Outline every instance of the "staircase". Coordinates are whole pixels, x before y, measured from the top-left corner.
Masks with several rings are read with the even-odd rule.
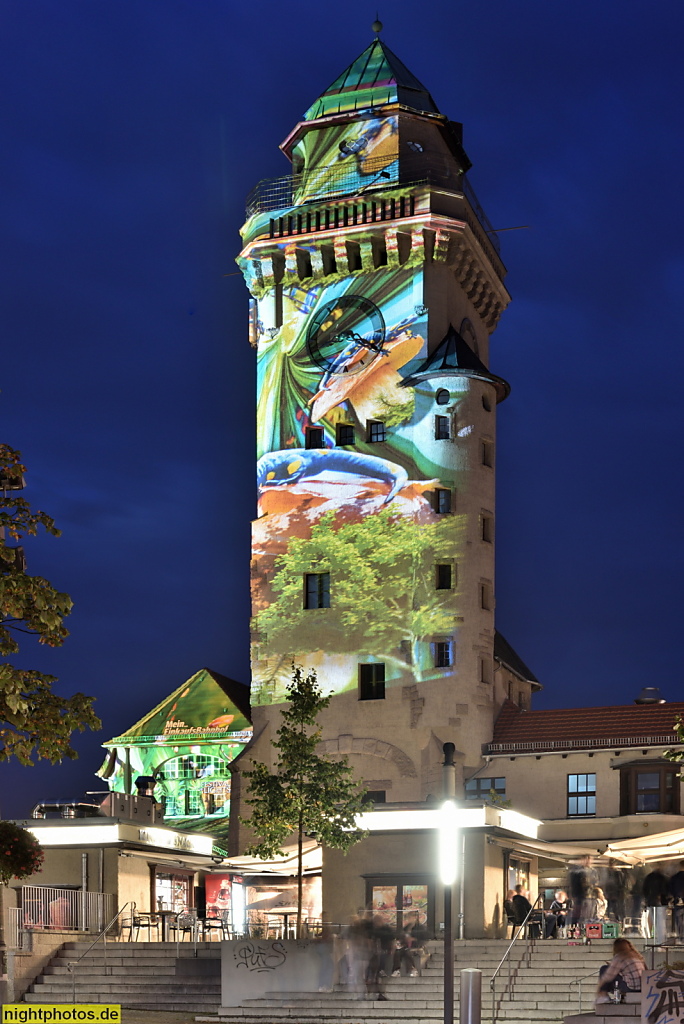
[[[388,978],[386,993],[389,1001],[357,1000],[353,994],[339,986],[332,992],[296,993],[246,1000],[242,1007],[228,1009],[217,1018],[221,1000],[219,943],[200,943],[196,959],[189,943],[180,943],[180,959],[176,959],[176,943],[144,942],[114,942],[107,945],[106,971],[101,942],[89,952],[76,969],[76,1003],[113,1003],[134,1009],[180,1011],[197,1014],[199,1020],[219,1020],[225,1024],[272,1024],[284,1020],[305,1024],[350,1024],[361,1020],[382,1024],[398,1020],[418,1023],[443,1020],[443,951],[440,943],[432,943],[432,956],[419,977]],[[559,1024],[565,1016],[579,1013],[578,987],[570,982],[593,973],[612,956],[612,940],[595,940],[591,946],[569,946],[562,940],[537,941],[528,961],[523,959],[524,945],[513,958],[511,970],[516,982],[512,997],[503,995],[507,969],[497,983],[498,1021],[508,1024]],[[467,940],[455,942],[455,1020],[459,1020],[459,971],[470,966],[482,970],[482,1024],[491,1024],[492,1000],[488,982],[509,945],[503,940]],[[72,1003],[72,976],[66,967],[87,949],[87,942],[65,944],[24,997],[27,1003]],[[593,1011],[594,979],[582,983],[582,1011]]]
[[[198,943],[196,958],[190,943],[180,944],[178,960],[176,942],[111,942],[107,944],[106,965],[101,941],[82,959],[75,971],[75,1002],[80,1003],[110,1003],[138,1009],[206,1014],[216,1014],[221,1002],[220,963],[220,943]],[[26,1003],[71,1003],[73,998],[73,981],[67,965],[80,957],[88,949],[89,942],[71,942],[64,945],[23,997]]]
[[[434,943],[431,958],[420,977],[388,978],[386,991],[387,1001],[369,1000],[358,1001],[354,994],[339,987],[333,992],[282,994],[246,1000],[242,1007],[226,1009],[219,1019],[226,1024],[271,1024],[285,1020],[307,1024],[348,1024],[362,1020],[380,1024],[399,1020],[407,1022],[443,1021],[443,954],[441,944]],[[511,972],[517,976],[512,999],[502,994],[507,976],[501,977],[497,986],[497,1000],[501,1000],[496,1020],[512,1024],[559,1024],[566,1015],[579,1013],[578,986],[570,986],[571,981],[593,973],[597,979],[599,966],[612,957],[612,940],[598,940],[590,946],[569,946],[562,940],[537,941],[529,961],[521,962],[525,947],[514,957]],[[492,1022],[492,1003],[489,981],[509,945],[506,941],[480,940],[456,941],[455,978],[455,1020],[459,1019],[459,971],[465,968],[482,969],[482,1022]],[[596,980],[588,979],[582,986],[582,1010],[593,1011]]]

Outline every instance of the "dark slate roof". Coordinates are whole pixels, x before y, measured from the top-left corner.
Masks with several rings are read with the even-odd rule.
[[[491,382],[496,387],[498,403],[506,398],[510,392],[510,387],[507,382],[491,373],[460,334],[450,325],[446,335],[434,352],[414,371],[399,384],[404,387],[414,386],[433,377],[466,376]]]
[[[541,688],[539,681],[500,632],[496,629],[494,644],[494,659],[500,662],[521,679],[536,684],[536,688]]]
[[[390,49],[376,38],[371,45],[326,89],[322,95],[305,113],[304,120],[308,121],[334,114],[371,108],[388,104],[397,103],[422,112],[439,113],[437,106],[427,90]]]
[[[507,751],[597,748],[622,748],[632,746],[653,746],[682,745],[673,731],[677,717],[684,717],[684,702],[643,705],[634,704],[615,706],[528,711],[523,711],[508,699],[503,705],[494,727],[493,740],[489,747],[490,752]]]

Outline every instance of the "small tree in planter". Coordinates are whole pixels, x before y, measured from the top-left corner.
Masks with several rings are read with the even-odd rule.
[[[319,844],[346,851],[366,834],[356,828],[356,818],[362,809],[364,790],[359,787],[345,758],[334,761],[315,752],[322,733],[316,722],[318,715],[330,702],[330,696],[324,696],[313,670],[305,675],[301,667],[293,665],[292,680],[287,688],[287,704],[282,711],[282,723],[273,746],[279,752],[274,772],[263,763],[255,762],[252,770],[244,773],[249,782],[249,794],[245,801],[253,808],[251,817],[244,820],[261,839],[246,851],[258,857],[272,857],[283,853],[282,846],[292,833],[296,833],[298,846],[297,937],[301,937],[303,885],[303,842],[305,834],[314,836]]]

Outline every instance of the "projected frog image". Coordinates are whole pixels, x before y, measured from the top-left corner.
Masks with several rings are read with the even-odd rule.
[[[254,317],[258,330],[258,516],[253,525],[253,704],[283,701],[293,658],[305,657],[335,693],[358,687],[358,661],[383,661],[388,686],[441,677],[445,668],[435,668],[434,637],[455,635],[458,598],[455,569],[448,586],[435,586],[435,565],[454,566],[463,543],[464,521],[455,508],[437,503],[466,482],[466,467],[454,443],[436,444],[434,386],[402,387],[402,382],[427,356],[427,328],[420,268],[405,266],[388,275],[342,275],[305,289],[300,283],[282,287],[282,323],[272,329],[272,295],[258,299]],[[448,414],[455,421],[469,384],[466,378],[451,378]]]

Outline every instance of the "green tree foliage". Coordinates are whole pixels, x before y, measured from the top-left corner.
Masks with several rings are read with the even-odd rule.
[[[327,513],[314,525],[309,539],[292,538],[287,551],[278,559],[272,589],[278,597],[255,618],[258,632],[267,636],[270,651],[287,655],[311,649],[313,629],[317,648],[337,653],[362,651],[385,658],[405,640],[414,648],[414,664],[418,663],[415,645],[436,633],[453,633],[455,612],[454,591],[435,589],[434,564],[452,561],[458,553],[464,517],[448,516],[435,523],[417,523],[411,516],[399,515],[389,507],[354,523],[336,524],[337,512]],[[336,612],[334,618],[302,607],[302,578],[305,573],[330,571],[333,584],[332,598]]]
[[[298,845],[298,892],[297,937],[301,935],[303,861],[303,841],[305,835],[315,837],[319,844],[346,851],[365,835],[356,828],[356,816],[361,812],[364,793],[354,778],[346,758],[334,761],[318,754],[316,750],[321,734],[317,721],[318,715],[330,703],[330,696],[324,696],[313,670],[305,675],[301,667],[293,665],[292,680],[287,689],[288,704],[282,710],[282,724],[273,745],[278,754],[274,771],[259,761],[244,775],[249,781],[249,794],[245,802],[252,807],[252,816],[244,821],[261,839],[246,851],[261,858],[270,858],[282,853],[282,847],[291,834],[296,832]]]
[[[61,645],[69,633],[62,622],[72,609],[72,602],[67,594],[59,592],[43,577],[29,575],[24,568],[20,549],[7,543],[8,539],[19,541],[25,536],[36,535],[40,528],[55,536],[61,535],[51,517],[40,511],[33,512],[25,499],[20,496],[25,469],[19,452],[3,444],[0,448],[0,656],[6,659],[19,651],[20,635],[35,636],[39,643],[54,647]],[[32,670],[20,669],[3,659],[0,663],[0,761],[15,757],[23,764],[32,765],[34,756],[55,762],[78,756],[70,743],[72,733],[86,728],[99,729],[101,724],[92,707],[93,699],[79,693],[69,698],[60,697],[53,692],[55,677]]]

